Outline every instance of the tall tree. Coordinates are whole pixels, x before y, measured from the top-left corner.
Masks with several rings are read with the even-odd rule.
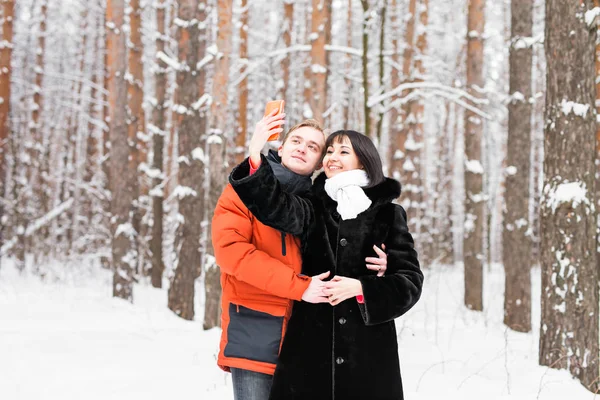
[[[292,33],[294,25],[294,2],[291,0],[284,0],[284,11],[283,34],[283,39],[285,48],[290,48],[292,44]],[[291,57],[288,52],[281,62],[282,76],[282,85],[280,89],[280,93],[279,98],[286,99],[288,94],[288,89],[290,85],[290,73]],[[240,36],[240,42],[242,39]]]
[[[406,144],[408,131],[402,128],[404,125],[404,107],[402,107],[403,113],[399,112],[400,106],[400,100],[397,95],[392,98],[392,107],[390,115],[390,135],[389,170],[394,179],[400,180],[400,175],[401,171],[409,172],[411,163],[407,163],[406,150]],[[391,73],[392,89],[394,89],[400,85],[401,80],[406,81],[410,75],[413,63],[414,43],[416,16],[416,8],[417,0],[410,0],[408,6],[408,11],[405,18],[406,22],[404,43],[400,43],[397,37],[399,35],[393,35],[392,46],[394,51],[393,60],[395,65],[399,65],[399,55],[403,47],[402,77],[397,68],[393,68]],[[399,4],[397,0],[393,0],[391,14],[391,23],[393,31],[400,32]],[[406,97],[409,93],[403,90],[402,97]],[[404,185],[404,193],[408,189]],[[404,179],[411,178],[408,175]],[[407,168],[403,168],[405,163]],[[414,231],[414,227],[412,227],[411,231]],[[410,204],[404,204],[406,207]],[[412,217],[409,221],[413,221]]]
[[[44,70],[44,65],[47,11],[47,0],[42,0],[40,7],[40,18],[38,40],[36,52],[35,71],[35,81],[32,112],[31,119],[32,123],[29,125],[31,138],[33,143],[32,148],[32,155],[36,163],[37,169],[39,169],[41,140],[41,123],[40,118],[42,107],[42,89]],[[40,189],[39,182],[36,186]],[[40,145],[36,146],[38,142]]]
[[[438,131],[438,146],[436,166],[435,194],[432,200],[434,217],[430,227],[431,242],[425,252],[430,256],[435,256],[435,260],[442,264],[452,264],[454,259],[453,224],[452,218],[453,204],[452,186],[453,180],[455,145],[458,129],[457,124],[458,118],[456,110],[458,108],[454,102],[446,102],[443,123]]]
[[[512,329],[521,332],[531,331],[531,289],[530,266],[526,260],[531,260],[531,231],[528,223],[529,207],[530,158],[531,142],[532,84],[531,80],[532,58],[533,0],[511,2],[511,40],[509,50],[510,85],[509,92],[510,96],[508,122],[507,163],[506,175],[505,204],[502,241],[503,245],[503,260],[505,274],[504,323]]]
[[[244,77],[239,84],[238,89],[238,97],[239,101],[238,108],[238,119],[235,143],[236,147],[234,160],[235,164],[239,164],[244,158],[246,151],[246,142],[248,126],[248,77]],[[248,40],[249,18],[249,7],[248,0],[241,0],[241,9],[239,35],[239,61],[241,65],[240,74],[245,74],[248,67]],[[283,62],[289,58],[287,56]],[[284,77],[285,75],[285,66],[284,68]]]
[[[5,183],[7,180],[6,157],[8,146],[10,128],[9,121],[11,88],[10,83],[12,70],[11,65],[13,42],[13,25],[15,2],[14,0],[2,0],[1,4],[2,8],[2,41],[0,44],[0,140],[0,199],[4,197],[6,188]],[[0,249],[4,243],[3,239],[4,223],[0,223]],[[0,200],[0,221],[4,221],[4,202]]]
[[[49,167],[49,154],[47,142],[44,140],[41,120],[40,118],[43,105],[42,96],[42,90],[45,66],[46,42],[48,7],[48,0],[43,0],[41,4],[39,36],[38,37],[38,46],[36,52],[35,89],[34,96],[34,107],[32,115],[33,127],[36,132],[32,135],[37,143],[35,156],[36,156],[39,170],[38,174],[37,191],[36,196],[38,200],[42,215],[46,215],[50,210],[50,192],[48,175]],[[42,243],[49,235],[49,231],[46,224],[41,230]],[[42,245],[45,253],[49,247]]]
[[[156,53],[160,55],[156,60],[155,69],[155,104],[152,121],[153,125],[151,131],[153,144],[152,183],[153,189],[149,192],[152,199],[152,211],[153,219],[150,248],[152,258],[151,277],[152,285],[157,288],[162,288],[162,278],[164,269],[163,254],[162,250],[163,238],[164,191],[163,186],[165,177],[163,171],[164,140],[166,133],[166,117],[165,112],[166,108],[167,72],[167,65],[160,57],[165,52],[166,44],[166,0],[160,0],[155,3],[157,31],[156,40]]]
[[[547,62],[544,143],[544,185],[541,209],[541,230],[542,304],[539,359],[540,364],[556,368],[566,368],[590,390],[595,392],[600,389],[598,377],[599,329],[598,282],[595,195],[596,124],[595,99],[595,51],[596,29],[590,29],[585,15],[593,6],[593,0],[546,0],[545,50]]]
[[[483,263],[484,259],[483,248],[484,203],[483,186],[482,145],[483,123],[482,118],[470,110],[465,110],[465,132],[464,136],[465,146],[465,213],[463,246],[465,283],[465,304],[469,309],[483,311]],[[468,8],[467,29],[467,57],[466,62],[467,90],[470,95],[479,99],[484,85],[483,68],[484,42],[483,37],[485,22],[485,0],[470,0]]]
[[[144,92],[144,80],[142,56],[144,49],[142,39],[142,30],[141,17],[143,9],[140,5],[140,0],[129,0],[129,23],[128,70],[127,88],[128,92],[128,134],[131,157],[130,158],[130,168],[134,171],[138,171],[141,165],[145,165],[147,151],[145,117],[143,108]],[[133,225],[136,235],[137,251],[138,259],[136,265],[138,270],[143,264],[144,245],[141,233],[142,208],[140,195],[147,195],[147,181],[144,175],[141,179],[136,172],[136,179],[132,181],[133,187],[134,208]]]
[[[85,86],[83,80],[74,83],[75,102],[76,106],[71,109],[67,119],[66,140],[64,140],[63,179],[65,188],[63,195],[65,196],[63,202],[73,197],[73,207],[68,208],[65,213],[65,217],[71,222],[66,222],[67,256],[72,251],[73,245],[77,238],[81,236],[79,227],[80,223],[81,206],[80,202],[81,196],[81,176],[79,166],[80,153],[78,149],[79,140],[82,130],[79,123],[84,105],[85,100],[83,95]],[[89,42],[92,37],[89,21],[89,10],[86,8],[82,8],[80,18],[80,28],[82,33],[78,57],[78,71],[82,76],[86,76],[86,62],[88,51]]]
[[[379,23],[380,27],[378,63],[379,69],[379,92],[383,92],[385,88],[385,63],[384,59],[385,55],[385,37],[387,5],[387,1],[382,1],[379,11]],[[381,142],[382,131],[385,113],[383,108],[381,106],[378,115],[376,133],[377,143]]]
[[[349,126],[350,122],[350,116],[352,92],[352,80],[350,79],[352,68],[352,54],[346,54],[345,57],[344,67],[346,76],[345,81],[345,90],[346,95],[343,100],[343,114],[344,126]],[[353,0],[348,0],[346,6],[347,10],[346,21],[346,44],[348,48],[353,48]],[[394,51],[392,58],[397,62],[397,55]]]
[[[369,96],[369,70],[368,68],[369,64],[368,60],[369,40],[369,25],[370,13],[369,11],[370,7],[369,0],[361,0],[362,10],[363,8],[362,33],[362,51],[361,55],[362,75],[363,102],[364,124],[364,134],[370,137],[371,135],[371,107],[368,102]]]
[[[205,261],[205,287],[206,293],[204,322],[203,329],[209,329],[219,325],[220,321],[219,317],[221,292],[220,279],[220,272],[215,262],[210,223],[214,209],[226,183],[224,149],[225,138],[224,134],[227,124],[227,116],[229,62],[232,44],[232,7],[230,1],[218,0],[217,5],[218,20],[217,45],[218,56],[215,62],[215,73],[212,84],[212,101],[210,113],[209,136],[207,140],[207,145],[210,162],[210,185],[209,198],[206,216],[208,233],[207,250]]]
[[[97,172],[100,160],[99,153],[99,142],[98,131],[96,124],[97,118],[100,114],[97,105],[102,102],[98,102],[98,88],[101,66],[100,60],[98,56],[100,47],[99,39],[101,39],[98,21],[101,23],[103,19],[94,18],[94,31],[91,70],[90,100],[88,106],[88,116],[89,114],[87,134],[84,181],[89,187],[95,190],[99,188],[97,182]],[[98,215],[98,210],[94,206],[94,196],[88,193],[86,195],[86,204],[84,207],[85,215],[88,225],[92,225],[101,222],[101,215]]]
[[[110,171],[110,126],[109,87],[110,75],[108,62],[109,56],[109,37],[108,12],[102,15],[102,32],[104,45],[102,49],[103,59],[102,79],[103,93],[101,97],[104,105],[101,112],[102,118],[102,151],[101,164],[103,176],[103,187],[107,194],[110,190],[111,186]],[[111,230],[110,214],[111,202],[112,201],[108,200],[103,203],[106,223],[105,227],[107,231]],[[112,264],[108,257],[102,256],[101,259],[102,264],[107,268]],[[104,5],[108,8],[108,3],[105,3],[105,0],[98,0],[98,6],[101,10]],[[112,247],[111,240],[107,239],[106,243],[107,247]]]
[[[132,180],[137,178],[136,171],[130,171],[130,149],[127,136],[127,86],[124,79],[127,69],[127,60],[126,37],[123,29],[125,8],[124,0],[107,0],[107,50],[108,56],[107,63],[109,74],[108,88],[109,98],[110,132],[110,181],[111,185],[112,243],[113,296],[133,301],[133,281],[135,257],[135,234],[130,216],[131,206],[133,199]]]
[[[330,43],[331,29],[331,16],[332,0],[312,0],[311,33],[309,37],[311,47],[310,54],[310,63],[309,70],[307,71],[309,79],[306,84],[305,97],[305,101],[311,111],[310,116],[321,123],[324,123],[323,114],[327,108],[327,81],[328,59],[325,49],[325,45]]]
[[[104,106],[102,110],[102,121],[103,125],[102,144],[102,164],[105,181],[105,187],[110,188],[110,165],[109,161],[110,153],[110,120],[109,97],[109,87],[110,75],[108,62],[109,54],[109,30],[107,12],[104,16],[103,21],[103,29],[104,41],[103,58],[104,72],[103,76]],[[104,0],[99,0],[100,6],[103,6]]]
[[[422,96],[410,96],[415,90],[407,90],[406,97],[414,97],[406,103],[402,117],[401,136],[405,137],[403,153],[405,159],[403,166],[406,176],[404,177],[405,187],[403,202],[405,202],[408,211],[411,215],[411,221],[409,227],[414,233],[415,239],[421,241],[424,247],[426,238],[421,236],[425,209],[424,182],[422,178],[421,166],[424,153],[424,119],[425,105]],[[423,82],[425,74],[424,59],[427,49],[428,0],[420,0],[417,8],[419,13],[415,16],[416,36],[416,42],[411,55],[413,65],[409,67],[409,71],[405,78],[409,82],[417,83]]]
[[[178,125],[178,185],[173,193],[179,200],[179,215],[176,237],[178,252],[177,263],[174,277],[168,293],[168,307],[180,317],[190,320],[194,318],[194,284],[198,268],[201,264],[201,229],[203,217],[204,197],[204,187],[205,152],[203,148],[205,120],[202,116],[203,106],[200,102],[199,88],[203,87],[204,75],[198,68],[200,57],[204,54],[206,45],[206,2],[196,0],[178,0],[178,14],[175,20],[177,31],[179,66],[177,72],[177,110],[180,121]]]

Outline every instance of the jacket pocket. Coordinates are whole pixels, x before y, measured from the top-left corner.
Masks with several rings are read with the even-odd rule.
[[[282,335],[284,317],[275,316],[262,312],[250,309],[243,306],[230,303],[229,308],[229,316],[230,320],[227,330],[227,343],[224,350],[224,355],[227,357],[239,358],[276,364]]]

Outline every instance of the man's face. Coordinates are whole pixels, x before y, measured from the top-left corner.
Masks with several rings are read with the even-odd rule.
[[[278,153],[282,160],[282,165],[294,172],[298,174],[308,176],[321,167],[321,161],[322,151],[325,144],[325,139],[323,133],[311,127],[301,127],[290,133],[286,141],[279,148]]]

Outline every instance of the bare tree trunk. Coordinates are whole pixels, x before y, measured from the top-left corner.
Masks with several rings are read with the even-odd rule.
[[[481,118],[470,110],[465,110],[465,215],[463,248],[464,256],[465,286],[465,304],[468,308],[479,311],[483,310],[483,265],[484,259],[483,248],[484,202],[483,187],[482,145],[483,122]],[[485,21],[485,0],[470,0],[468,14],[467,43],[467,89],[470,95],[476,98],[481,97],[480,91],[484,87],[483,68],[483,36]]]
[[[135,257],[135,233],[130,215],[132,203],[134,199],[133,181],[136,177],[136,171],[130,171],[130,148],[127,137],[127,86],[124,79],[127,68],[126,36],[123,30],[124,20],[124,0],[107,0],[107,19],[108,39],[107,43],[109,80],[110,134],[110,167],[112,229],[112,235],[113,296],[133,301],[133,288]]]
[[[352,80],[349,78],[352,71],[352,55],[348,54],[345,57],[345,62],[344,66],[346,75],[345,84],[346,95],[343,101],[343,110],[344,126],[348,127],[350,123],[350,115],[352,91]],[[353,36],[352,32],[353,24],[353,6],[353,0],[348,0],[347,2],[346,43],[347,47],[352,48],[353,44]]]
[[[596,20],[596,36],[595,59],[595,76],[596,101],[595,103],[597,116],[600,110],[600,38],[599,33],[600,29],[600,25]],[[596,119],[596,165],[595,178],[596,182],[600,182],[600,122]],[[600,184],[596,184],[596,210],[600,209]],[[597,217],[597,240],[600,244],[600,212]],[[597,261],[600,275],[600,245],[598,249]],[[600,0],[594,0],[594,7],[600,7]]]
[[[32,154],[32,161],[38,170],[41,159],[40,149],[42,140],[41,135],[41,126],[40,118],[42,107],[42,90],[44,70],[45,41],[46,29],[47,7],[47,1],[43,0],[40,7],[40,19],[35,67],[35,83],[33,99],[33,105],[31,117],[30,132],[30,136],[33,143]],[[37,189],[36,197],[41,198],[40,188],[42,190],[41,179],[39,176],[39,182],[28,181]],[[34,145],[39,143],[39,146]]]
[[[427,249],[430,244],[431,237],[422,234],[428,231],[427,226],[424,230],[424,223],[426,202],[424,194],[425,186],[422,177],[422,159],[424,155],[424,129],[423,125],[424,115],[424,99],[416,97],[406,104],[402,130],[407,132],[400,134],[407,136],[404,145],[405,161],[403,165],[406,175],[404,180],[405,188],[401,201],[406,207],[407,211],[411,217],[409,221],[409,226],[416,240],[421,243],[423,249]],[[413,66],[408,79],[412,82],[423,82],[425,71],[423,60],[427,49],[427,40],[426,33],[428,21],[428,0],[420,0],[419,8],[418,19],[416,45],[412,55]],[[423,259],[429,259],[433,256],[422,250]],[[414,91],[408,90],[407,97]]]
[[[451,264],[454,258],[453,249],[452,226],[452,201],[453,161],[456,132],[456,125],[455,104],[452,102],[447,102],[445,106],[444,122],[440,127],[437,139],[439,146],[437,152],[435,190],[433,201],[433,207],[434,217],[431,223],[430,235],[432,240],[427,249],[429,255],[441,264]]]
[[[91,67],[92,71],[90,91],[90,101],[88,107],[88,113],[89,117],[88,126],[88,134],[86,144],[86,150],[85,171],[83,179],[86,184],[89,188],[99,189],[96,180],[96,175],[99,165],[99,148],[98,131],[92,120],[100,115],[96,106],[97,102],[97,86],[99,82],[98,70],[100,70],[97,55],[100,49],[98,27],[98,21],[95,20],[94,30],[96,33],[93,39],[93,61]],[[83,208],[88,226],[92,226],[102,221],[96,214],[98,210],[94,207],[95,201],[90,193],[85,194],[85,202]],[[94,243],[95,246],[99,245],[99,243]]]
[[[595,101],[595,67],[594,60],[596,29],[590,29],[583,15],[594,6],[592,0],[546,0],[545,50],[547,62],[547,93],[544,119],[545,127],[544,189],[541,210],[542,309],[539,364],[561,369],[566,368],[592,392],[600,390],[598,377],[599,331],[598,282],[595,195],[596,124]]]
[[[532,96],[531,76],[532,60],[531,40],[533,21],[533,0],[511,2],[511,40],[509,61],[510,65],[510,91],[511,100],[509,104],[505,204],[502,241],[503,245],[503,258],[505,277],[504,323],[512,329],[521,332],[529,332],[531,328],[531,289],[530,266],[525,260],[531,260],[531,230],[528,223],[529,199],[531,136],[531,120],[532,106],[530,100]]]
[[[531,238],[532,242],[532,252],[531,265],[541,265],[540,244],[541,240],[540,225],[540,212],[543,181],[543,162],[544,144],[543,131],[545,123],[544,116],[544,103],[543,99],[546,88],[545,82],[546,70],[545,55],[543,46],[533,46],[533,52],[534,66],[535,72],[532,79],[533,91],[532,89],[534,99],[532,121],[533,130],[531,160],[532,158],[532,176],[530,185],[532,191],[531,206],[529,217],[532,234]],[[534,6],[534,16],[544,12],[545,3],[536,2]]]
[[[206,3],[195,0],[178,0],[177,37],[179,45],[179,63],[182,67],[177,71],[178,101],[177,108],[181,114],[181,120],[178,131],[179,139],[178,143],[179,157],[178,179],[179,183],[174,194],[179,198],[179,212],[181,216],[177,230],[178,260],[174,278],[169,289],[168,300],[168,307],[182,318],[190,320],[194,318],[194,284],[198,267],[201,263],[201,228],[203,219],[204,199],[204,171],[206,167],[204,144],[205,128],[204,107],[195,106],[200,97],[199,88],[204,87],[205,74],[202,69],[198,72],[198,61],[205,52],[206,44]]]
[[[181,123],[182,119],[177,112],[175,107],[173,107],[170,114],[171,118],[169,130],[169,138],[167,146],[166,177],[168,181],[164,188],[164,198],[169,198],[172,190],[178,183],[177,180],[178,167],[175,159],[176,155],[177,132]],[[168,18],[168,30],[172,35],[176,35],[178,28],[175,24],[177,16],[179,1],[171,1],[170,12]],[[174,105],[179,104],[179,88],[177,84],[175,84],[171,94],[172,98],[171,99]],[[176,48],[171,50],[175,52]],[[202,87],[199,92],[202,93]]]
[[[47,162],[46,157],[47,153],[45,149],[44,142],[41,117],[40,118],[43,105],[42,92],[44,70],[45,46],[47,18],[47,0],[42,0],[40,7],[40,20],[36,56],[35,81],[33,105],[30,128],[30,137],[33,144],[32,152],[32,166],[36,169],[35,173],[31,174],[29,182],[33,189],[33,200],[37,202],[37,207],[39,210],[39,215],[46,215],[49,211],[49,201],[47,193],[48,189],[47,175],[44,166]],[[50,233],[45,225],[37,235],[34,235],[39,239],[31,241],[46,252],[47,247],[44,242]],[[39,268],[39,263],[35,262],[36,268]]]
[[[144,48],[142,43],[141,20],[142,9],[140,5],[140,0],[129,0],[129,8],[130,32],[128,54],[128,78],[127,82],[129,115],[128,116],[128,141],[130,148],[130,168],[136,178],[132,180],[133,202],[133,227],[136,234],[136,251],[138,259],[136,261],[136,272],[142,272],[144,261],[145,246],[141,223],[143,215],[143,208],[141,195],[147,195],[148,189],[147,176],[138,174],[141,165],[146,163],[147,153],[145,118],[143,107],[144,91],[144,81],[142,57]]]
[[[383,1],[380,11],[380,26],[379,49],[379,89],[380,93],[383,93],[385,86],[384,76],[385,68],[384,60],[385,42],[386,13],[387,9],[387,1]],[[381,106],[378,114],[378,118],[376,130],[377,144],[381,143],[381,139],[384,117],[385,114]]]
[[[323,114],[327,109],[327,81],[328,59],[325,49],[325,45],[328,41],[331,34],[331,0],[312,0],[312,12],[311,33],[309,37],[311,43],[310,58],[310,64],[308,74],[309,78],[305,93],[305,100],[310,108],[312,114],[312,118],[324,124],[324,118]]]
[[[135,133],[137,154],[137,165],[147,164],[148,148],[148,138],[146,128],[145,114],[143,109],[144,91],[143,57],[144,51],[144,46],[142,38],[142,15],[144,11],[144,3],[139,0],[129,0],[130,14],[130,37],[131,45],[128,50],[129,62],[129,71],[131,75],[131,80],[128,85],[129,107],[130,111],[128,128],[130,137]],[[149,183],[148,179],[141,179],[139,182],[139,190],[141,195],[147,195],[149,188]],[[132,132],[134,126],[137,126],[137,132]]]
[[[104,58],[104,66],[103,87],[105,95],[104,98],[104,106],[102,112],[102,120],[104,125],[102,139],[102,161],[103,159],[102,165],[105,178],[105,187],[110,189],[110,165],[109,161],[110,155],[110,118],[109,95],[109,88],[110,74],[108,60],[109,62],[109,29],[107,26],[108,19],[105,14],[103,23],[104,41],[105,45],[103,50]]]
[[[10,82],[12,70],[11,65],[13,42],[13,24],[15,0],[1,0],[3,21],[2,28],[2,46],[0,46],[0,99],[3,99],[0,103],[0,199],[4,197],[6,188],[5,183],[7,178],[6,157],[7,144],[9,140],[10,124],[9,125],[10,103],[10,97],[11,91]],[[0,249],[4,243],[3,235],[4,231],[4,223],[0,223]],[[5,218],[4,202],[0,200],[0,220],[1,221]]]
[[[401,179],[401,171],[405,172],[404,165],[407,160],[405,146],[407,139],[408,131],[403,129],[406,111],[404,106],[400,106],[398,97],[394,96],[392,100],[394,104],[391,111],[390,120],[390,138],[389,171],[391,176],[403,182],[406,192],[406,184],[405,180],[410,179],[410,175],[405,177]],[[412,63],[416,17],[416,0],[410,0],[406,17],[405,40],[403,44],[400,45],[396,35],[393,36],[394,60],[397,66],[399,63],[399,54],[402,47],[404,48],[403,59],[402,80],[407,81],[410,76],[413,63]],[[397,0],[393,0],[392,25],[397,32],[399,31],[398,8]],[[401,82],[398,69],[392,68],[392,88],[397,88]],[[408,95],[408,91],[403,91],[402,96],[404,98]],[[416,221],[411,215],[409,222]],[[414,226],[410,226],[411,233],[415,229]],[[402,115],[399,111],[400,107],[402,110]],[[407,163],[407,167],[411,166]]]
[[[205,264],[206,275],[205,280],[206,300],[205,304],[204,329],[210,329],[220,324],[220,301],[221,297],[220,276],[214,257],[214,250],[212,245],[211,222],[214,209],[226,183],[226,178],[224,164],[224,155],[225,131],[228,117],[227,108],[227,94],[229,67],[229,55],[231,51],[232,14],[231,3],[224,0],[218,0],[218,22],[217,47],[223,56],[216,61],[212,92],[213,102],[211,106],[210,127],[208,142],[208,149],[210,164],[210,186],[208,206],[206,214],[207,228],[207,250]]]
[[[109,42],[109,29],[107,25],[108,20],[106,14],[104,14],[102,20],[104,41],[103,56],[103,74],[102,78],[104,94],[102,97],[104,104],[102,111],[102,120],[103,124],[102,133],[102,150],[101,165],[104,178],[104,190],[109,193],[111,187],[110,170],[110,118],[109,95],[109,85],[110,75],[108,62]],[[110,200],[103,203],[107,230],[112,231],[110,219],[111,207]],[[108,257],[103,256],[100,261],[105,268],[112,268],[112,262]],[[111,239],[107,241],[106,245],[112,247]],[[101,7],[103,4],[103,0],[99,0]]]
[[[153,161],[152,168],[153,174],[151,195],[153,219],[150,249],[152,257],[151,280],[153,287],[162,288],[162,279],[164,267],[162,248],[163,238],[164,191],[162,187],[164,183],[163,162],[164,140],[166,129],[165,110],[167,79],[167,64],[158,57],[155,66],[155,78],[156,104],[153,111],[153,126],[151,130],[153,145]],[[156,11],[157,25],[156,52],[158,54],[165,51],[165,39],[166,31],[165,27],[166,15],[165,10],[167,6],[166,0],[159,0],[154,6]]]
[[[284,5],[283,39],[285,48],[290,48],[292,44],[292,34],[294,23],[294,2],[291,0],[285,0]],[[289,52],[281,62],[283,84],[280,90],[280,94],[279,98],[283,99],[287,99],[288,91],[290,84],[290,71],[291,57]],[[240,34],[240,41],[242,40],[241,33]],[[247,12],[245,16],[247,22]],[[247,41],[247,36],[243,39]],[[242,0],[245,2],[248,0]]]
[[[361,0],[361,4],[363,9],[362,34],[362,53],[361,57],[362,67],[363,103],[364,121],[364,135],[371,137],[371,108],[368,103],[369,93],[369,81],[368,60],[369,38],[368,22],[369,22],[369,0]]]
[[[79,121],[82,114],[80,110],[84,108],[84,99],[83,97],[84,85],[83,79],[75,84],[75,88],[76,97],[75,101],[76,107],[70,112],[68,120],[69,127],[66,131],[68,136],[66,143],[71,154],[70,159],[71,163],[65,162],[65,178],[71,182],[65,186],[68,187],[68,198],[73,198],[73,206],[66,210],[65,214],[68,221],[67,233],[66,237],[68,246],[67,255],[71,253],[74,243],[81,235],[80,223],[81,205],[81,193],[79,159],[80,153],[78,149],[79,137],[82,131],[79,126]],[[86,60],[86,55],[88,52],[89,41],[93,40],[89,26],[89,12],[85,7],[81,12],[80,28],[83,33],[81,37],[81,47],[80,47],[78,72],[81,76],[85,76]],[[74,248],[77,253],[81,253],[83,249],[81,245]]]
[[[246,77],[239,83],[238,90],[238,96],[239,100],[238,111],[238,121],[235,142],[235,155],[234,162],[236,165],[242,162],[245,157],[246,151],[246,142],[248,126],[247,122],[248,118],[248,78]],[[247,68],[248,58],[248,51],[249,7],[248,0],[241,0],[241,15],[240,26],[239,61],[245,66],[240,69],[240,74],[244,74]],[[285,77],[286,71],[289,75],[289,67],[284,64],[290,58],[286,57],[282,62],[283,72]],[[284,33],[284,40],[287,33],[286,30]],[[288,3],[285,3],[287,12]],[[291,6],[293,11],[293,3]]]

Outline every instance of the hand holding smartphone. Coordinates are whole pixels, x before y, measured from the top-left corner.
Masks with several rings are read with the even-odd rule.
[[[285,102],[284,100],[273,100],[275,101],[270,101],[266,104],[264,116],[268,115],[275,110],[279,110],[273,115],[278,115],[284,112],[284,108]],[[273,133],[268,139],[268,141],[274,141],[278,139],[279,137],[279,133]]]

